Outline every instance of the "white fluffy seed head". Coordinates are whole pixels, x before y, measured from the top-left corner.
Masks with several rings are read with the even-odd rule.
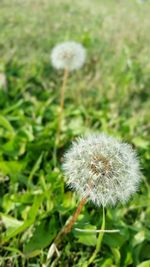
[[[84,138],[78,138],[72,145],[72,146],[65,155],[64,158],[63,168],[66,176],[66,181],[69,187],[74,190],[82,197],[88,196],[88,199],[95,203],[95,204],[99,206],[114,205],[118,202],[126,202],[129,198],[137,189],[141,179],[139,164],[137,157],[135,152],[129,144],[123,143],[115,138],[108,136],[104,134],[98,135],[90,135]]]
[[[54,68],[59,69],[67,69],[68,71],[72,71],[81,68],[85,61],[86,55],[86,51],[84,47],[80,44],[76,42],[72,41],[68,41],[63,43],[62,43],[55,46],[52,51],[51,54],[51,61]]]

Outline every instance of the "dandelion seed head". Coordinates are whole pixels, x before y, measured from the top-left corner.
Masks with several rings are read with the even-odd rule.
[[[81,197],[88,195],[88,199],[95,203],[95,204],[99,206],[114,205],[118,202],[125,203],[129,198],[137,189],[141,179],[139,164],[136,153],[129,144],[123,143],[115,138],[107,136],[106,134],[101,134],[99,135],[90,135],[84,138],[78,138],[72,145],[72,146],[65,155],[64,158],[63,168],[66,178],[66,182],[69,187],[77,192]]]
[[[84,47],[79,43],[73,41],[69,41],[57,45],[54,47],[51,53],[51,61],[54,68],[59,69],[66,69],[69,71],[77,70],[77,69],[81,68],[85,61],[86,56],[86,52]]]

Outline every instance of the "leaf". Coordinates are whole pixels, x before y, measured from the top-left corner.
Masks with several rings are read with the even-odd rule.
[[[146,241],[142,247],[141,256],[140,254],[141,258],[147,260],[145,259],[149,259],[150,253],[150,243],[147,242]]]
[[[110,259],[105,259],[101,264],[100,266],[103,267],[108,267],[113,266],[112,263],[113,265],[112,259],[108,258]]]
[[[149,142],[147,140],[143,140],[145,139],[141,137],[136,137],[132,139],[133,144],[134,144],[138,147],[145,149],[149,146]]]
[[[107,234],[104,235],[103,243],[104,242],[106,244],[111,248],[114,247],[112,248],[121,247],[126,241],[127,239],[128,241],[129,236],[127,227],[126,229],[124,228],[125,229],[121,228],[119,233]]]
[[[33,167],[30,173],[28,180],[30,182],[32,179],[35,173],[39,168],[42,161],[43,155],[43,151],[40,156]]]
[[[82,133],[84,129],[84,125],[83,120],[80,116],[79,118],[75,118],[72,120],[70,122],[67,127],[69,130],[73,131],[74,136],[75,135],[78,135]]]
[[[15,133],[14,129],[10,123],[7,118],[1,115],[0,116],[0,126],[5,127],[3,128],[7,129],[13,136]]]
[[[43,199],[43,195],[36,195],[34,199],[33,205],[32,206],[30,210],[29,211],[27,220],[33,222],[34,222],[36,216],[38,212],[38,211]]]
[[[3,110],[3,114],[6,114],[10,112],[11,111],[18,109],[22,104],[24,100],[22,99],[21,98],[18,102],[13,105],[10,106]]]
[[[74,231],[74,234],[77,239],[78,237],[78,242],[84,244],[88,246],[95,246],[97,242],[97,234],[93,232],[91,233],[82,232]],[[86,227],[82,229],[90,230],[88,229],[95,230],[96,230],[96,226],[92,225],[88,224],[90,225],[86,225]]]
[[[24,168],[26,164],[26,163],[22,161],[23,162],[19,161],[21,162],[15,161],[0,161],[0,170],[3,174],[8,175],[13,178],[17,178],[20,173],[21,173]]]
[[[137,265],[137,267],[150,267],[150,260],[146,260],[148,261],[145,261]]]
[[[9,247],[3,246],[3,250],[4,249],[11,252],[16,252],[14,253],[21,255],[19,256],[24,256],[22,252],[16,248],[14,247]]]
[[[113,248],[111,249],[114,256],[116,265],[118,266],[119,265],[121,256],[120,253],[119,249],[115,248]]]
[[[2,148],[3,153],[8,155],[11,156],[9,155],[13,156],[17,156],[19,152],[19,143],[17,139],[18,138],[11,138],[11,140],[10,140],[3,145]]]
[[[20,221],[10,216],[6,215],[2,213],[0,213],[0,215],[4,224],[7,229],[11,228],[9,229],[15,229],[22,225],[23,223],[23,221]]]
[[[143,230],[139,232],[134,236],[134,238],[132,244],[134,246],[135,246],[141,243],[145,240],[145,231]]]
[[[128,266],[132,264],[133,262],[132,256],[133,256],[131,251],[127,251],[124,262],[124,266]],[[126,250],[128,250],[128,249],[126,245]]]
[[[65,193],[63,197],[63,201],[62,205],[65,210],[67,209],[71,209],[75,207],[76,203],[75,202],[75,198],[74,200],[72,192],[68,191],[70,192]]]
[[[42,220],[39,225],[36,226],[31,238],[29,240],[24,246],[24,252],[28,257],[32,257],[34,256],[34,252],[39,251],[39,250],[44,248],[49,245],[55,236],[56,234],[56,223],[54,217],[53,218],[49,220],[49,219]]]
[[[6,230],[6,234],[2,239],[2,244],[8,241],[13,237],[24,231],[31,225],[34,223],[36,216],[42,201],[43,197],[42,195],[37,195],[39,196],[35,196],[33,204],[30,210],[28,215],[28,219],[20,226],[15,229],[15,230],[10,233],[7,231]]]

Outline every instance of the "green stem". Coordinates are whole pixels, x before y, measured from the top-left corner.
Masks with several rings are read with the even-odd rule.
[[[63,81],[62,86],[60,92],[60,108],[58,118],[58,126],[56,136],[56,146],[58,145],[60,141],[60,137],[62,125],[62,119],[64,108],[64,104],[65,92],[68,78],[69,72],[66,68],[64,71]]]
[[[56,168],[57,158],[57,149],[60,142],[60,137],[62,125],[62,119],[64,110],[64,106],[65,92],[68,79],[69,72],[66,68],[64,71],[64,73],[62,85],[60,91],[60,107],[58,117],[58,126],[56,134],[55,144],[53,154],[53,163]]]
[[[84,267],[88,267],[94,260],[95,259],[98,252],[100,251],[103,237],[104,233],[105,232],[100,232],[98,236],[96,247],[96,248],[92,255],[88,261],[87,264],[84,265]],[[105,210],[103,206],[103,216],[102,221],[101,230],[105,230]]]

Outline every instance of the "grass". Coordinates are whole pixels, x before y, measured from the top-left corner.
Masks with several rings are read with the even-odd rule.
[[[69,146],[74,138],[88,132],[104,132],[122,139],[132,144],[137,150],[141,164],[143,180],[137,194],[124,206],[119,205],[114,208],[106,208],[106,229],[119,229],[121,233],[105,234],[101,246],[101,250],[94,260],[91,266],[111,267],[124,267],[129,266],[150,267],[150,230],[149,226],[150,210],[149,161],[150,157],[149,148],[149,116],[150,102],[149,98],[150,72],[149,56],[150,52],[149,18],[150,6],[148,1],[143,4],[133,1],[119,1],[111,0],[77,1],[73,3],[68,0],[57,0],[53,3],[47,0],[30,0],[25,1],[13,0],[1,0],[0,19],[0,71],[5,73],[7,77],[7,90],[0,89],[0,173],[1,249],[0,266],[14,266],[43,267],[46,261],[50,245],[69,217],[73,214],[79,200],[77,196],[65,186],[61,165],[63,154]],[[84,68],[80,71],[72,73],[69,78],[65,100],[65,109],[59,146],[57,150],[58,158],[55,167],[53,155],[59,110],[59,90],[62,80],[62,72],[57,72],[52,68],[49,58],[51,48],[57,43],[69,39],[79,41],[86,47],[88,56]],[[98,234],[79,232],[74,229],[63,240],[60,250],[61,256],[59,260],[55,254],[51,262],[47,261],[47,266],[80,267],[89,259],[95,250]],[[95,229],[100,227],[102,223],[102,209],[94,207],[91,203],[87,203],[74,227],[78,228]]]

